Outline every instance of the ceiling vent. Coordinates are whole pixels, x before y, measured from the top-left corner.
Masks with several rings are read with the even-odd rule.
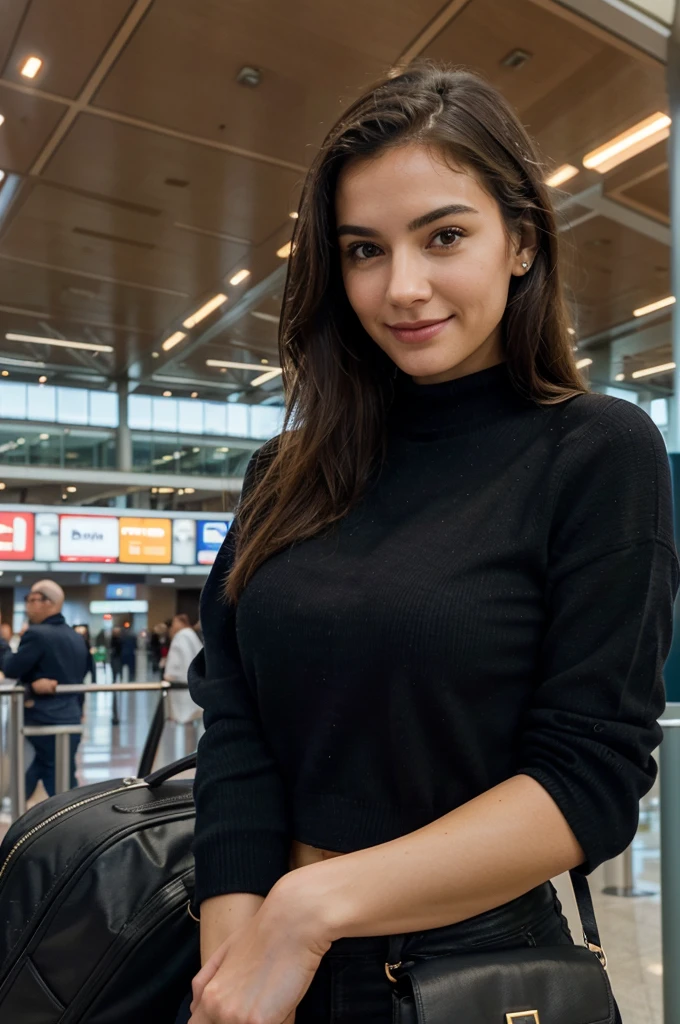
[[[516,69],[521,67],[534,56],[529,52],[518,48],[509,52],[501,61],[501,66],[513,69]]]
[[[251,88],[255,88],[261,83],[262,75],[260,70],[251,66],[244,66],[239,71],[236,78],[237,83]]]

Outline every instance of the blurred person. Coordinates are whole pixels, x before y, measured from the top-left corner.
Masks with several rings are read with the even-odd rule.
[[[92,647],[89,627],[85,624],[77,624],[73,626],[74,631],[83,637],[87,648],[88,654],[87,671],[86,675],[89,673],[92,683],[96,683],[96,668],[94,660],[94,648]]]
[[[28,626],[22,634],[17,652],[6,658],[4,665],[5,675],[22,683],[26,688],[25,720],[26,725],[52,725],[79,724],[82,719],[84,695],[55,693],[58,685],[82,684],[87,671],[88,651],[83,637],[68,626],[61,612],[65,598],[64,591],[56,582],[46,579],[34,583],[26,599]],[[55,794],[55,739],[51,736],[35,736],[27,738],[36,753],[26,772],[26,798],[30,798],[41,779],[49,796]],[[76,787],[75,758],[80,739],[79,735],[71,735],[71,787]]]
[[[176,722],[183,724],[202,718],[202,710],[192,700],[187,685],[189,666],[202,648],[202,644],[191,624],[188,614],[179,613],[172,618],[169,632],[170,644],[162,678],[172,684],[172,689],[168,695],[169,703],[169,717]]]
[[[122,632],[120,627],[113,627],[111,634],[109,646],[109,657],[112,671],[113,683],[118,683],[122,681]]]
[[[391,1024],[394,992],[383,965],[482,948],[490,959],[503,948],[571,946],[573,940],[549,879],[573,868],[585,874],[625,850],[635,835],[641,798],[654,782],[664,696],[663,665],[669,653],[680,570],[674,539],[669,461],[662,436],[648,414],[628,401],[591,392],[575,361],[548,172],[515,111],[498,90],[469,72],[416,62],[363,93],[331,128],[308,173],[294,230],[278,338],[287,410],[282,432],[251,456],[236,516],[202,591],[200,614],[206,646],[191,665],[190,689],[206,720],[195,776],[195,897],[204,966],[178,1019],[207,1024],[234,1019],[269,1024]]]
[[[137,636],[127,624],[121,632],[121,660],[122,668],[128,668],[128,677],[127,681],[134,681],[136,677],[136,666]]]
[[[153,628],[150,635],[149,645],[152,672],[155,678],[160,672],[161,666],[161,660],[163,656],[163,646],[166,645],[165,655],[167,655],[167,628],[165,623],[158,623]]]
[[[12,627],[8,623],[2,622],[0,625],[0,671],[2,671],[5,657],[11,653]]]

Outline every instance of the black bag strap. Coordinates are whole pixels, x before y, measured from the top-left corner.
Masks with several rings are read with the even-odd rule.
[[[144,782],[151,788],[155,788],[176,775],[196,767],[197,754],[194,752],[184,757],[163,767],[145,777]]]
[[[598,927],[588,881],[586,876],[575,870],[569,872],[575,896],[585,940],[591,949],[602,952]]]

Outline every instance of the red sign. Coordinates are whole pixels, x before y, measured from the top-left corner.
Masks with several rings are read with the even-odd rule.
[[[11,512],[0,512],[0,561],[9,560],[32,560],[34,556],[34,517],[33,513]]]

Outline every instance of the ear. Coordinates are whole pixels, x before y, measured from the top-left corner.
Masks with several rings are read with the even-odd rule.
[[[538,247],[538,242],[536,229],[532,221],[527,218],[522,221],[519,232],[513,240],[512,268],[511,272],[513,276],[522,276],[529,272],[534,261]]]

